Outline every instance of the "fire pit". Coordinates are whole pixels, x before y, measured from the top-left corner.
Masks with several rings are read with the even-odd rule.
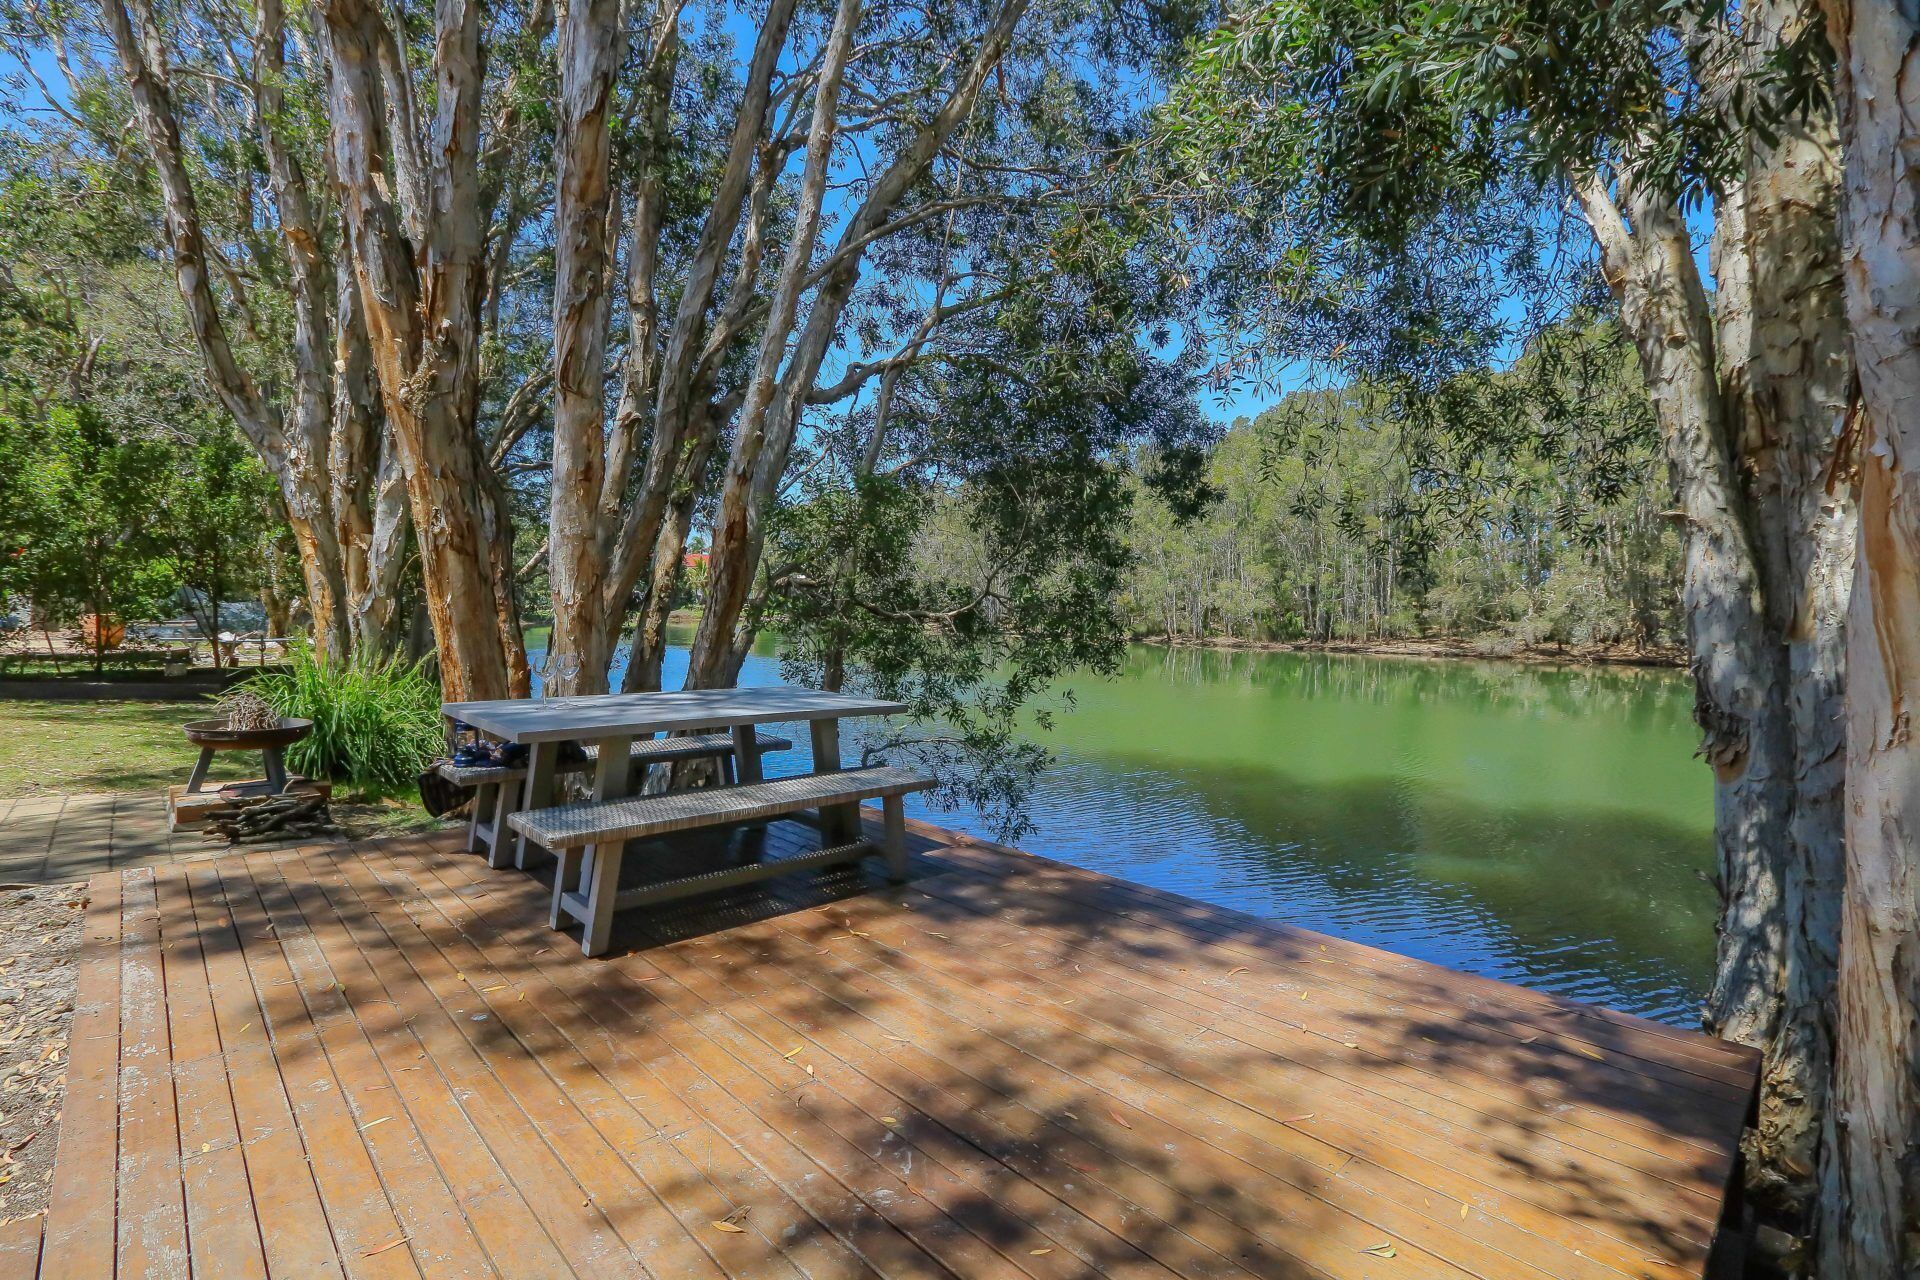
[[[183,730],[189,741],[200,748],[200,756],[190,775],[184,792],[194,794],[201,792],[216,751],[260,751],[266,774],[265,782],[232,784],[222,789],[226,794],[281,795],[288,789],[288,779],[281,754],[282,749],[306,736],[312,729],[312,720],[282,717],[277,726],[253,729],[233,728],[225,717],[185,723]]]

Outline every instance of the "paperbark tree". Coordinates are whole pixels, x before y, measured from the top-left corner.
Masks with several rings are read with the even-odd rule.
[[[479,5],[455,0],[435,10],[432,66],[435,112],[426,130],[417,115],[407,50],[382,13],[360,0],[328,0],[320,6],[328,28],[331,153],[351,261],[365,312],[372,362],[402,461],[444,691],[449,699],[492,698],[527,692],[526,660],[512,585],[514,572],[504,492],[489,469],[478,426],[482,307],[486,277],[479,166],[482,60]]]
[[[584,4],[563,15],[557,157],[555,315],[556,427],[549,544],[555,624],[547,679],[555,691],[603,689],[612,645],[626,619],[638,614],[624,687],[656,686],[673,592],[714,458],[727,457],[731,480],[721,480],[716,620],[698,643],[696,682],[729,681],[753,629],[741,622],[764,542],[762,522],[785,473],[803,414],[855,399],[888,362],[860,361],[826,383],[818,376],[833,344],[844,340],[866,261],[895,242],[918,242],[950,208],[1019,207],[1026,196],[983,159],[981,171],[1004,188],[947,200],[920,189],[936,160],[960,165],[958,138],[1027,9],[1026,0],[987,6],[977,30],[928,28],[907,8],[839,3],[824,30],[798,21],[791,0],[777,0],[763,12],[724,109],[702,124],[715,142],[698,161],[709,175],[694,214],[668,177],[690,162],[669,124],[683,57],[678,0],[655,8],[628,69],[611,55],[612,12]],[[603,296],[622,228],[627,252],[618,399],[607,407]],[[860,342],[884,341],[892,322],[876,316],[894,304],[881,285]],[[1049,165],[1004,170],[1040,185]],[[822,230],[838,221],[836,238],[826,246]],[[920,358],[928,334],[902,362]],[[918,288],[911,273],[897,287]]]
[[[625,55],[620,0],[571,0],[562,7],[557,21],[560,88],[556,134],[555,269],[553,318],[554,394],[549,560],[553,613],[546,686],[560,695],[605,693],[613,633],[604,599],[605,554],[599,522],[608,458],[604,394],[611,243],[611,114],[615,76]],[[636,241],[636,254],[657,251]]]
[[[1901,0],[1826,0],[1826,28],[1838,56],[1836,92],[1845,165],[1842,241],[1847,312],[1861,387],[1858,542],[1848,633],[1846,878],[1835,1011],[1835,1070],[1822,1184],[1825,1212],[1819,1274],[1839,1280],[1883,1280],[1920,1275],[1920,744],[1913,739],[1913,691],[1920,678],[1920,343],[1920,168],[1914,122],[1920,115],[1920,12]]]
[[[353,644],[345,563],[329,471],[332,409],[327,313],[332,305],[318,229],[303,173],[277,134],[278,78],[283,70],[281,11],[270,1],[260,9],[254,34],[251,89],[259,138],[282,217],[294,307],[294,379],[286,408],[269,397],[235,354],[211,277],[214,265],[188,169],[170,81],[168,42],[148,5],[136,0],[131,13],[124,0],[107,0],[100,10],[133,98],[140,130],[159,183],[174,272],[210,385],[276,479],[297,544],[318,650],[334,661],[345,657]]]
[[[1188,166],[1244,155],[1269,168],[1263,182],[1291,193],[1274,220],[1340,255],[1340,237],[1403,259],[1386,271],[1385,306],[1421,307],[1438,294],[1475,305],[1466,282],[1400,292],[1406,255],[1430,229],[1477,231],[1477,210],[1496,209],[1509,182],[1572,182],[1662,426],[1685,549],[1684,599],[1704,756],[1714,769],[1721,914],[1717,972],[1704,1020],[1718,1034],[1768,1048],[1764,1093],[1747,1165],[1765,1205],[1798,1230],[1808,1226],[1826,1097],[1843,810],[1840,719],[1852,506],[1844,489],[1844,421],[1851,377],[1840,310],[1834,215],[1838,192],[1833,120],[1817,100],[1783,112],[1766,100],[1780,65],[1819,76],[1809,0],[1767,0],[1702,15],[1669,6],[1536,5],[1476,0],[1409,28],[1395,6],[1362,3],[1270,7],[1235,15],[1198,63],[1203,73],[1171,103],[1173,155]],[[1339,337],[1417,380],[1429,371],[1431,341],[1417,341],[1414,355],[1374,339],[1381,317],[1368,314]],[[1714,290],[1701,279],[1683,204],[1687,188],[1712,193]]]
[[[842,0],[823,72],[819,102],[809,134],[806,173],[802,180],[800,221],[775,290],[729,462],[711,553],[707,600],[689,659],[688,687],[731,685],[752,642],[753,626],[745,616],[748,596],[764,545],[764,520],[786,468],[797,426],[855,283],[865,248],[973,108],[976,97],[1004,53],[1027,6],[1025,0],[1005,0],[942,105],[874,181],[841,236],[775,392],[773,379],[787,346],[800,290],[805,287],[835,125],[827,83],[837,84],[844,48],[835,59],[836,39],[850,40],[859,9],[848,0]]]
[[[1741,1029],[1767,1052],[1757,1122],[1747,1148],[1750,1193],[1779,1220],[1809,1229],[1816,1209],[1817,1173],[1832,1065],[1832,995],[1839,942],[1839,910],[1844,873],[1846,620],[1852,575],[1855,505],[1845,479],[1849,461],[1845,431],[1854,378],[1839,275],[1839,153],[1832,109],[1820,102],[1747,134],[1742,177],[1719,203],[1716,271],[1719,351],[1740,476],[1750,496],[1768,633],[1785,656],[1782,693],[1792,738],[1792,807],[1778,875],[1781,906],[1779,968],[1771,977],[1777,1009],[1770,1023]],[[1797,0],[1760,0],[1744,9],[1742,44],[1725,59],[1729,72],[1757,79],[1782,47],[1804,38],[1813,10]]]

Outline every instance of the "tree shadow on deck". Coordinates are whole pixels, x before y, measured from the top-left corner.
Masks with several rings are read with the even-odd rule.
[[[914,836],[916,880],[894,888],[868,863],[621,914],[611,956],[591,961],[545,923],[546,886],[518,872],[492,872],[441,835],[244,858],[179,870],[192,900],[185,915],[163,895],[161,948],[192,930],[214,970],[249,973],[284,1080],[370,1080],[410,1124],[362,1134],[384,1179],[411,1150],[430,1169],[470,1139],[492,1151],[498,1191],[537,1200],[512,1139],[539,1142],[564,1164],[610,1235],[633,1250],[674,1231],[725,1273],[761,1252],[892,1272],[974,1275],[1557,1276],[1671,1275],[1705,1251],[1712,1211],[1703,1192],[1737,1134],[1714,1087],[1689,1092],[1680,1072],[1654,1087],[1562,1048],[1572,1015],[1510,1010],[1452,989],[1422,965],[1358,979],[1334,973],[1311,938],[1258,929],[1203,908],[1191,917],[1120,882],[1048,880],[1079,873],[974,847],[943,850],[922,830]],[[635,881],[681,874],[684,860],[791,856],[818,843],[806,825],[782,821],[754,834],[629,853]]]

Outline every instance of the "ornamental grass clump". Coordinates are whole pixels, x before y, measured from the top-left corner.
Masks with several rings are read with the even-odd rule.
[[[355,660],[331,665],[304,647],[294,649],[284,669],[259,673],[243,686],[267,701],[282,716],[313,720],[312,732],[286,750],[287,764],[296,772],[369,791],[385,791],[412,786],[421,770],[440,753],[443,743],[439,687],[417,664],[396,658]]]

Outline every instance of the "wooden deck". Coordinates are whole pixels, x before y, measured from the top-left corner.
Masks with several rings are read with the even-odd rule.
[[[452,835],[263,852],[114,872],[93,879],[63,1135],[38,1261],[42,1277],[300,1276],[1009,1277],[1097,1276],[1599,1280],[1702,1275],[1756,1070],[1754,1055],[1695,1035],[1328,939],[917,827],[915,882],[884,890],[855,869],[623,916],[614,955],[594,961],[546,927],[543,886],[455,851]],[[37,1232],[0,1233],[0,1274],[33,1274]],[[812,847],[811,828],[780,822],[766,836],[770,856]]]

